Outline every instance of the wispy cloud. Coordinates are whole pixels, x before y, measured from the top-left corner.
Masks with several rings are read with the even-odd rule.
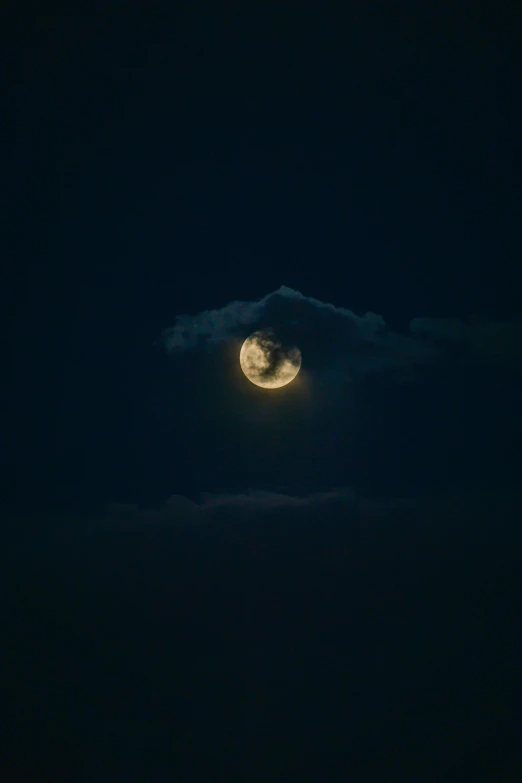
[[[460,349],[460,357],[478,363],[485,363],[491,365],[517,367],[522,367],[522,320],[505,321],[479,320],[475,319],[467,322],[459,319],[435,318],[426,317],[413,319],[410,323],[410,330],[412,334],[442,345],[453,346]]]

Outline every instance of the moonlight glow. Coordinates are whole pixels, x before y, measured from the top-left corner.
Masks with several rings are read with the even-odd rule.
[[[241,348],[240,355],[240,365],[246,377],[254,384],[264,388],[273,389],[288,385],[297,375],[301,365],[301,354],[297,346],[284,346],[272,330],[261,330],[254,333],[246,339]]]

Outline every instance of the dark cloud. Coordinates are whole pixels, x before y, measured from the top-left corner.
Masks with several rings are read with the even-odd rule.
[[[324,525],[333,520],[341,520],[348,530],[358,520],[371,521],[393,519],[399,520],[403,531],[409,520],[441,519],[447,524],[452,515],[461,519],[475,516],[486,517],[494,511],[502,514],[522,505],[522,494],[517,491],[503,491],[496,489],[469,489],[412,495],[408,494],[375,497],[358,494],[352,487],[340,487],[301,495],[282,492],[251,490],[234,493],[202,493],[198,500],[174,494],[164,503],[154,508],[142,507],[135,504],[109,504],[103,512],[62,528],[61,532],[68,537],[81,538],[87,534],[114,533],[118,535],[132,534],[147,535],[147,531],[194,531],[214,528],[222,531],[229,530],[228,525],[233,523],[233,530],[238,531],[237,522],[249,523],[245,529],[262,531],[265,523],[284,521],[281,530],[287,525],[317,519]],[[336,527],[324,528],[325,534],[336,534]],[[396,532],[401,536],[401,527]]]
[[[414,335],[431,340],[433,344],[452,346],[460,350],[460,357],[476,363],[516,368],[522,366],[522,321],[518,320],[506,321],[497,321],[473,319],[467,322],[459,319],[435,318],[414,318],[410,323],[410,332]]]
[[[186,351],[202,345],[212,347],[232,338],[244,338],[257,328],[273,327],[301,348],[305,360],[319,356],[332,368],[368,372],[390,369],[410,368],[416,365],[443,359],[448,356],[448,345],[459,349],[461,358],[496,365],[519,366],[522,362],[522,322],[463,321],[456,319],[421,317],[411,320],[408,334],[401,335],[388,329],[383,317],[372,312],[359,316],[347,309],[306,296],[288,286],[282,286],[277,290],[254,302],[234,301],[219,309],[206,311],[193,315],[179,315],[174,326],[165,330],[162,337],[163,344],[169,353]]]
[[[176,495],[158,509],[116,504],[89,519],[56,519],[49,535],[27,536],[19,525],[18,546],[3,542],[2,584],[6,607],[3,692],[16,691],[16,713],[42,715],[42,721],[87,751],[103,737],[104,746],[136,764],[141,746],[154,749],[154,738],[176,753],[231,753],[270,746],[302,755],[303,746],[319,753],[361,754],[361,742],[371,750],[387,742],[408,756],[427,741],[437,760],[449,740],[474,753],[479,739],[507,721],[520,658],[516,635],[518,630],[520,494],[473,492],[433,496],[357,497],[347,488],[303,496],[271,492],[202,495],[197,501]]]
[[[286,286],[281,286],[278,290],[254,302],[233,301],[219,310],[205,311],[194,316],[182,315],[177,318],[175,325],[163,332],[163,342],[168,352],[172,353],[189,350],[201,345],[212,347],[232,338],[244,338],[255,329],[273,327],[284,338],[298,345],[303,353],[303,361],[318,358],[332,367],[363,371],[376,371],[388,368],[406,367],[433,359],[439,352],[434,344],[414,336],[402,336],[389,331],[382,317],[370,311],[361,317],[347,309],[306,296]]]
[[[280,492],[257,490],[250,490],[234,493],[202,493],[198,501],[181,495],[174,495],[158,508],[142,508],[137,505],[113,503],[108,506],[103,514],[86,522],[79,527],[75,526],[66,531],[74,535],[107,531],[131,532],[148,528],[170,528],[174,530],[217,522],[221,519],[244,518],[269,519],[270,515],[285,514],[296,512],[302,516],[320,512],[337,511],[341,508],[352,513],[357,507],[358,502],[352,489],[342,487],[306,495],[299,495]]]
[[[167,350],[171,351],[191,349],[202,341],[215,342],[243,334],[246,328],[253,327],[268,318],[277,327],[292,325],[305,330],[317,322],[325,323],[330,319],[336,319],[338,323],[343,319],[345,327],[352,333],[358,333],[361,339],[369,339],[384,327],[384,320],[371,312],[360,318],[348,310],[308,297],[286,286],[281,286],[278,290],[254,302],[234,301],[218,310],[205,311],[194,316],[182,315],[178,317],[175,325],[164,332],[164,339]]]

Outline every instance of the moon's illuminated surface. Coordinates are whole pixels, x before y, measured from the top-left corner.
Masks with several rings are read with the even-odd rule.
[[[273,330],[267,329],[254,332],[244,341],[240,353],[240,365],[246,377],[254,384],[263,388],[274,389],[287,385],[297,376],[301,365],[301,353],[295,345],[287,346],[280,341]]]

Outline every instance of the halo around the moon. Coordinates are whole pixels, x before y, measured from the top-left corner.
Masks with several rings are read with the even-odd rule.
[[[301,366],[301,353],[296,346],[286,346],[278,338],[272,329],[256,331],[245,340],[240,351],[240,365],[245,376],[254,384],[261,387],[272,389],[279,388],[288,384],[297,376]]]

